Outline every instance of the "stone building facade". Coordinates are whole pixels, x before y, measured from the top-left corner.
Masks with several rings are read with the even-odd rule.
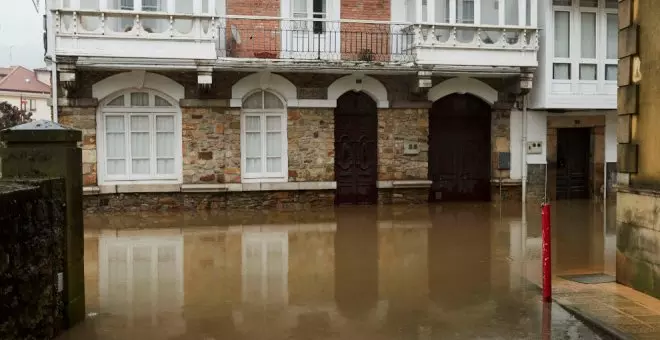
[[[497,153],[510,151],[510,114],[516,98],[517,78],[490,79],[433,77],[434,86],[426,93],[414,93],[407,84],[415,82],[415,77],[408,75],[359,75],[260,72],[248,73],[214,71],[212,88],[200,89],[193,75],[182,72],[128,71],[102,72],[86,69],[76,69],[76,82],[63,89],[59,104],[59,122],[83,130],[83,176],[86,197],[85,208],[92,211],[148,210],[161,209],[207,209],[273,207],[285,209],[300,209],[333,204],[337,185],[335,174],[335,114],[337,98],[347,92],[365,93],[378,105],[376,134],[378,204],[428,202],[431,183],[429,176],[429,116],[432,104],[431,95],[444,96],[458,92],[473,93],[491,106],[490,157],[482,163],[492,168],[492,199],[500,200],[499,182],[503,182],[502,199],[520,200],[520,182],[512,181],[508,170],[497,170]],[[159,98],[167,98],[180,125],[174,133],[181,146],[174,157],[179,177],[171,180],[146,179],[114,181],[103,175],[100,167],[107,166],[108,146],[100,145],[110,137],[103,120],[117,112],[109,102],[119,96],[148,92]],[[256,90],[275,94],[284,104],[286,128],[286,175],[274,181],[255,181],[243,178],[242,145],[243,99]],[[405,148],[412,145],[419,150],[407,152]]]

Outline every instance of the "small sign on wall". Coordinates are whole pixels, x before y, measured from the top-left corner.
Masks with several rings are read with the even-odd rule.
[[[406,155],[416,155],[420,153],[419,144],[418,142],[412,141],[404,141],[404,147],[403,154]]]
[[[527,154],[542,154],[543,152],[543,143],[540,141],[531,141],[527,143]]]

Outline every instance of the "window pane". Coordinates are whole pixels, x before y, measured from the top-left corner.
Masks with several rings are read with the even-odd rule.
[[[607,48],[606,59],[617,59],[618,33],[618,18],[617,14],[607,14]]]
[[[505,24],[508,25],[518,25],[518,15],[519,11],[518,2],[520,0],[507,0],[504,2],[505,8]]]
[[[122,116],[107,116],[106,119],[106,131],[111,132],[123,132],[125,131],[124,124],[124,117]]]
[[[282,155],[282,140],[280,132],[272,132],[267,134],[266,149],[268,157],[278,157]]]
[[[149,117],[147,116],[131,116],[131,131],[142,132],[148,132],[149,130]]]
[[[266,121],[266,125],[267,131],[281,131],[281,127],[282,119],[280,116],[267,116]]]
[[[119,0],[119,9],[124,10],[133,10],[133,0]]]
[[[106,136],[106,145],[107,143],[106,149],[107,157],[112,158],[125,158],[125,133],[112,133],[108,132]]]
[[[175,172],[174,165],[174,159],[158,159],[157,162],[157,173],[160,174],[172,174]]]
[[[149,164],[149,160],[147,159],[133,159],[132,162],[132,173],[134,174],[143,175],[147,175],[150,173]]]
[[[580,0],[580,6],[583,7],[597,7],[598,5],[598,1],[600,0]]]
[[[293,9],[294,13],[296,12],[300,13],[301,12],[306,12],[307,10],[307,0],[294,0],[293,3]]]
[[[451,0],[435,0],[435,22],[438,23],[448,23],[449,21],[449,1]]]
[[[553,0],[553,5],[558,6],[572,6],[572,0]]]
[[[174,133],[169,132],[165,133],[159,132],[156,137],[156,149],[157,157],[162,158],[169,158],[174,157],[175,152]]]
[[[531,20],[532,16],[531,7],[531,0],[525,0],[526,2],[526,24],[527,26],[531,26]],[[536,16],[536,13],[535,14]]]
[[[125,175],[125,160],[121,159],[116,159],[112,160],[108,160],[107,163],[107,174],[110,175]]]
[[[562,80],[568,80],[572,77],[570,76],[571,72],[570,71],[571,65],[567,63],[556,63],[554,64],[553,65],[553,79]]]
[[[421,21],[423,22],[427,22],[428,20],[428,0],[421,0]]]
[[[275,173],[283,171],[282,170],[282,162],[281,157],[270,157],[268,158],[267,159],[267,172],[271,173]]]
[[[275,95],[269,92],[264,92],[264,108],[268,109],[273,108],[283,108],[284,106],[280,99]]]
[[[498,0],[481,0],[481,23],[487,25],[499,25],[499,17],[498,4],[502,1]]]
[[[246,141],[245,143],[246,151],[245,153],[247,157],[261,157],[261,137],[260,133],[246,133]]]
[[[596,80],[596,76],[597,66],[594,64],[581,64],[580,67],[579,71],[580,75],[580,80]]]
[[[580,43],[581,49],[581,56],[584,58],[596,58],[596,13],[581,13],[581,39]]]
[[[246,159],[246,172],[249,173],[258,173],[262,172],[261,167],[261,158],[253,158],[249,157],[247,158]]]
[[[164,107],[168,107],[172,105],[165,99],[159,96],[155,96],[155,106]]]
[[[554,56],[562,58],[570,58],[570,13],[565,11],[555,11],[555,27]]]
[[[170,116],[157,116],[156,119],[156,127],[157,131],[162,132],[174,132],[174,117]]]
[[[614,9],[618,9],[618,0],[606,0],[605,3],[605,7],[608,8]]]
[[[616,81],[617,79],[617,66],[616,64],[614,65],[606,65],[605,68],[605,80],[612,81]]]
[[[259,91],[254,93],[248,97],[243,101],[243,108],[250,109],[261,109],[263,108],[262,103],[262,97],[263,91]]]
[[[258,132],[261,130],[260,125],[260,117],[258,116],[246,116],[245,119],[246,126],[245,128],[246,132]]]
[[[106,106],[124,106],[124,95],[122,95],[118,97],[109,102]]]
[[[135,93],[131,93],[131,105],[134,106],[149,106],[149,95],[148,93],[140,92],[133,92]]]
[[[131,154],[133,158],[149,158],[149,132],[142,133],[144,132],[133,132],[131,135]]]
[[[145,11],[160,11],[160,1],[158,0],[142,0],[142,10]]]
[[[469,24],[474,23],[474,0],[457,0],[456,9],[456,19],[457,23],[462,23]]]

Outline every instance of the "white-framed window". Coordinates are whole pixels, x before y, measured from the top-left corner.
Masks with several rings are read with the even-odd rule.
[[[531,0],[405,0],[406,19],[411,22],[432,23],[486,24],[487,25],[522,25],[531,23]],[[524,2],[526,21],[520,22],[521,18],[519,14],[520,2]]]
[[[101,109],[97,135],[100,143],[98,152],[101,178],[100,182],[143,181],[180,181],[181,177],[182,148],[181,143],[181,116],[179,110],[166,95],[146,90],[134,90],[119,94],[111,98]]]
[[[552,75],[554,80],[567,81],[578,81],[582,83],[616,82],[617,67],[618,17],[617,18],[618,0],[553,0],[553,10],[554,32]]]
[[[306,19],[308,20],[304,20],[294,21],[294,30],[308,31],[312,31],[317,34],[323,33],[326,29],[324,23],[321,21],[311,21],[308,19],[326,19],[328,16],[328,7],[327,0],[292,0],[291,14],[291,18]]]
[[[36,111],[36,100],[32,99],[30,99],[29,102],[29,111],[33,112]]]
[[[287,112],[283,100],[275,94],[269,91],[257,90],[244,98],[241,119],[241,160],[242,178],[248,181],[286,181],[288,176],[287,141]]]

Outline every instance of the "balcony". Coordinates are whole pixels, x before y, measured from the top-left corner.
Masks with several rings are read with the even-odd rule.
[[[52,20],[55,32],[55,54],[62,56],[74,56],[164,59],[204,59],[215,60],[217,56],[216,48],[217,36],[217,18],[211,15],[200,14],[196,15],[148,11],[110,10],[58,9],[52,11]]]
[[[219,57],[228,61],[240,59],[249,60],[259,59],[340,62],[366,62],[395,65],[404,63],[479,66],[497,66],[532,67],[537,66],[536,54],[538,49],[538,30],[530,27],[459,24],[419,24],[356,20],[330,20],[318,18],[297,19],[269,17],[228,16],[219,20]]]

